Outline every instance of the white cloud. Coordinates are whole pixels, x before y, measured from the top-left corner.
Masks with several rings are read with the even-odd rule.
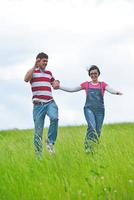
[[[134,68],[133,70],[134,60],[133,56],[134,46],[134,41],[133,37],[134,31],[134,22],[133,2],[124,0],[110,1],[78,0],[27,0],[7,0],[1,1],[0,12],[0,21],[1,31],[0,42],[1,44],[0,49],[1,53],[0,57],[1,61],[0,66],[0,80],[2,84],[2,94],[0,108],[2,113],[0,129],[6,128],[23,127],[32,127],[32,110],[30,86],[23,81],[24,75],[28,69],[33,66],[36,54],[41,51],[45,51],[50,56],[48,67],[53,73],[56,78],[60,79],[63,84],[67,86],[77,86],[82,82],[88,80],[86,68],[88,64],[97,64],[100,68],[102,73],[100,79],[106,81],[113,87],[119,89],[125,93],[123,97],[114,97],[110,95],[106,95],[105,99],[106,107],[106,115],[105,122],[123,121],[134,120],[133,115],[133,111],[129,102],[134,98],[132,93],[134,82],[133,76]],[[68,94],[61,91],[53,91],[55,98],[60,110],[60,124],[76,124],[85,123],[85,120],[82,109],[85,101],[85,94],[81,92],[74,94]],[[10,123],[7,123],[6,116],[9,116]],[[14,113],[13,108],[15,103],[16,108]]]

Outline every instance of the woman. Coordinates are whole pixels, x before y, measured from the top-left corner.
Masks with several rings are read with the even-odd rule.
[[[84,144],[85,144],[85,148],[87,152],[91,151],[91,148],[92,146],[90,141],[97,142],[100,136],[104,118],[105,111],[104,102],[104,94],[105,90],[112,94],[121,95],[122,95],[122,93],[118,91],[116,91],[108,86],[108,84],[104,82],[99,82],[98,78],[100,74],[100,70],[99,69],[96,65],[93,65],[89,68],[88,73],[91,79],[92,80],[88,82],[88,81],[81,83],[80,86],[73,88],[68,88],[58,84],[53,85],[55,89],[59,89],[58,88],[64,91],[71,92],[76,92],[81,90],[85,90],[86,92],[86,100],[84,108],[84,113],[88,126]]]

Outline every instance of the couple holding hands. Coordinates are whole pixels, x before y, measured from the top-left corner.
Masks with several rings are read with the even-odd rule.
[[[86,96],[86,101],[84,107],[84,114],[88,125],[84,143],[86,153],[87,152],[92,152],[92,143],[98,143],[103,123],[105,113],[104,100],[104,95],[105,91],[106,91],[112,94],[118,95],[122,95],[122,93],[111,88],[108,84],[104,82],[100,82],[98,79],[100,72],[99,68],[95,65],[91,65],[91,66],[88,70],[88,74],[91,80],[82,83],[78,86],[73,88],[64,87],[58,80],[55,80],[51,72],[46,69],[48,61],[48,55],[42,52],[37,55],[36,60],[34,67],[29,70],[26,74],[24,78],[24,82],[30,82],[33,95],[32,99],[33,103],[33,117],[35,130],[34,133],[34,142],[35,152],[40,155],[42,155],[42,137],[43,133],[45,116],[47,115],[50,119],[50,123],[48,131],[47,141],[46,142],[47,148],[50,153],[55,153],[54,146],[57,137],[58,125],[58,108],[53,98],[52,93],[52,87],[55,89],[59,89],[68,92],[77,92],[81,90],[85,90]]]

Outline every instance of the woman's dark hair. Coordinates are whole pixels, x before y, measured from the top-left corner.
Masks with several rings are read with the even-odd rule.
[[[42,52],[40,53],[36,56],[36,60],[38,58],[43,59],[44,58],[48,59],[48,55]]]
[[[91,66],[88,70],[88,74],[90,77],[90,72],[93,70],[97,70],[97,71],[100,76],[100,71],[98,67],[95,65],[91,65]]]

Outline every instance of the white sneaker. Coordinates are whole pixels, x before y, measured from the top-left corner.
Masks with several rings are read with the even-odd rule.
[[[55,150],[54,149],[53,144],[49,143],[47,143],[47,149],[50,154],[55,154]]]

